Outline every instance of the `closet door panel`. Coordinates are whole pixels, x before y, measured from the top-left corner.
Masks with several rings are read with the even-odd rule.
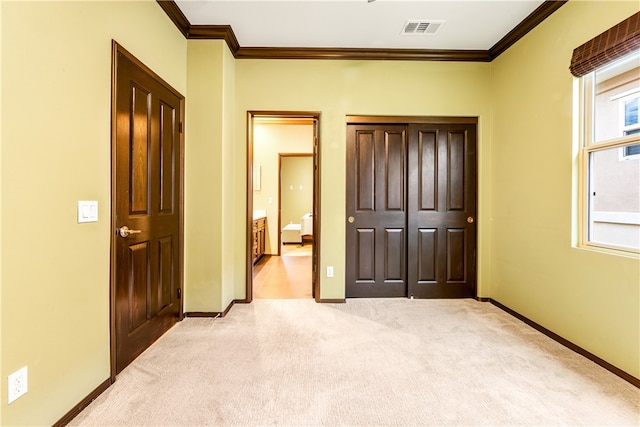
[[[475,269],[476,225],[476,124],[411,124],[408,128],[408,166],[409,170],[408,195],[408,294],[413,297],[425,298],[476,297]]]
[[[389,297],[406,296],[406,210],[407,154],[406,125],[348,125],[347,136],[346,233],[346,267],[345,276],[347,297]]]

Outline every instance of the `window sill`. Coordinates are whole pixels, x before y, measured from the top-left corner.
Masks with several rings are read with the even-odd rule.
[[[580,244],[573,247],[577,249],[604,254],[618,256],[633,259],[640,260],[640,252],[633,249],[627,250],[613,247],[599,246],[591,244]]]

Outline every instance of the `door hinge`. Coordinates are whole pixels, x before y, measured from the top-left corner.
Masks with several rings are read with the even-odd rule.
[[[178,124],[179,129],[179,133],[182,133],[180,134],[184,133],[184,131],[183,122],[179,122],[179,126]]]
[[[177,291],[177,298],[180,299],[181,299],[181,288],[178,288]]]

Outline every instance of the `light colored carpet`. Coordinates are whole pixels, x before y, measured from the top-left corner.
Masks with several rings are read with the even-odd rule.
[[[120,374],[116,382],[69,425],[209,425],[232,426],[275,425],[393,425],[640,425],[640,390],[486,302],[463,300],[360,299],[341,304],[317,304],[310,300],[258,300],[249,305],[236,304],[224,319],[187,318],[172,329]]]

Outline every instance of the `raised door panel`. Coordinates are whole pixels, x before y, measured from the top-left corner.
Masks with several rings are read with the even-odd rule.
[[[437,204],[437,143],[437,130],[419,132],[417,144],[417,159],[418,161],[417,168],[410,173],[416,173],[418,177],[417,182],[418,209],[422,211],[435,211]]]
[[[130,214],[135,214],[140,215],[149,213],[149,147],[151,122],[151,93],[137,85],[133,84],[131,87],[131,104],[130,119],[131,140],[129,166],[130,164],[130,188],[129,192],[130,196]]]
[[[357,229],[356,254],[357,259],[355,281],[357,283],[373,283],[375,279],[375,229]]]
[[[158,289],[158,305],[159,311],[167,310],[174,303],[175,293],[175,287],[174,272],[177,266],[175,266],[174,245],[174,241],[172,236],[168,236],[158,240],[158,255],[159,259],[158,268],[158,279],[157,283]]]
[[[129,246],[129,262],[131,270],[127,290],[129,319],[127,327],[129,335],[133,333],[141,326],[149,320],[150,316],[150,307],[151,301],[149,275],[149,251],[148,242],[143,242]]]
[[[466,170],[465,163],[466,143],[465,132],[455,131],[449,131],[447,134],[447,153],[446,160],[447,164],[446,171],[446,190],[447,198],[446,211],[461,211],[465,209],[466,184],[465,179],[465,174]]]
[[[467,262],[466,239],[466,229],[454,229],[450,228],[447,229],[446,254],[446,270],[447,274],[446,279],[446,283],[466,283],[466,266]]]
[[[417,235],[417,247],[418,249],[415,257],[417,264],[417,283],[425,284],[428,283],[435,283],[437,280],[437,261],[436,257],[437,253],[438,228],[433,228],[429,229],[423,228],[419,228]]]
[[[385,251],[384,258],[385,262],[384,267],[384,282],[388,284],[391,283],[404,283],[405,277],[405,237],[404,228],[384,229],[385,237]]]
[[[354,164],[355,168],[354,178],[356,181],[356,198],[357,202],[356,206],[356,210],[360,212],[365,211],[375,211],[375,156],[374,131],[357,131],[355,135],[354,149],[355,151],[355,160]]]
[[[405,181],[406,171],[405,167],[406,157],[406,144],[404,131],[386,131],[384,134],[384,163],[380,163],[380,168],[385,168],[377,172],[385,182],[381,190],[384,190],[384,199],[385,203],[384,210],[391,211],[404,211],[405,203]]]
[[[160,131],[159,152],[160,156],[159,161],[160,164],[159,169],[160,174],[159,179],[160,183],[159,204],[159,212],[162,214],[174,214],[175,210],[175,204],[176,190],[175,185],[177,178],[175,174],[176,170],[176,159],[174,154],[179,142],[175,140],[178,134],[177,129],[177,112],[175,108],[162,101],[160,104]]]

